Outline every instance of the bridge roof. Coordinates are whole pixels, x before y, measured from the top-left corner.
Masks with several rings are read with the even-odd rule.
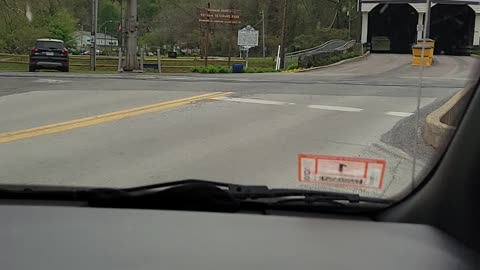
[[[426,3],[426,0],[358,0],[362,3]],[[443,4],[463,4],[480,5],[480,0],[432,0],[432,3]]]

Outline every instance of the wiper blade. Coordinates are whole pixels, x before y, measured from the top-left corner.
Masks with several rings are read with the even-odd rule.
[[[363,197],[358,194],[323,191],[296,189],[271,189],[264,185],[244,185],[193,179],[186,179],[188,180],[183,180],[156,184],[136,187],[123,189],[122,190],[126,192],[134,192],[145,191],[176,186],[195,184],[200,184],[211,185],[223,188],[234,197],[238,199],[261,199],[270,198],[291,197],[296,196],[319,200],[319,199],[340,200],[348,201],[350,203],[368,202],[375,203],[391,203],[392,201],[379,198]]]
[[[123,207],[133,203],[135,205],[141,204],[148,208],[158,206],[164,207],[167,205],[176,209],[180,206],[190,209],[193,207],[195,210],[202,209],[206,206],[215,208],[215,205],[222,205],[227,206],[226,209],[233,209],[238,210],[243,205],[252,205],[252,203],[260,203],[266,207],[274,205],[289,204],[293,203],[310,204],[320,203],[341,206],[360,203],[390,204],[392,201],[377,198],[363,197],[357,194],[295,189],[271,189],[266,186],[242,185],[218,182],[191,179],[123,189],[118,190],[104,189],[95,190],[104,193],[99,196],[95,196],[94,205],[106,206],[105,204]]]
[[[220,188],[227,184],[204,181],[199,181],[186,180],[140,187],[121,189],[94,189],[90,191],[90,196],[88,200],[89,205],[95,207],[126,208],[151,209],[185,210],[198,211],[227,212],[237,212],[240,208],[240,202],[237,200],[225,190]]]
[[[236,212],[242,210],[258,210],[277,209],[288,206],[325,206],[329,207],[334,206],[341,207],[354,204],[364,203],[388,205],[393,202],[384,199],[365,197],[355,194],[308,190],[292,189],[271,189],[266,186],[243,185],[192,179],[122,189],[100,188],[57,188],[53,187],[23,188],[6,188],[0,189],[0,198],[11,199],[63,200],[72,201],[86,201],[90,207],[120,208],[155,209],[186,210],[221,212]]]

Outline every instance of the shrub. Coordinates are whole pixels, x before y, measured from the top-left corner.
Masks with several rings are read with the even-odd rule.
[[[219,66],[218,69],[218,73],[230,73],[232,72],[230,68],[225,66]]]
[[[209,74],[218,73],[231,73],[232,71],[231,67],[223,66],[212,65],[206,67],[202,66],[194,67],[190,70],[193,72],[200,73],[211,73]],[[249,68],[244,70],[244,72],[249,73],[260,73],[275,72],[279,72],[272,68],[251,67]]]
[[[201,72],[201,68],[199,67],[193,67],[191,70],[191,72],[197,73]]]
[[[299,68],[298,64],[292,64],[288,66],[287,70],[294,70]]]
[[[247,73],[262,73],[275,72],[279,72],[272,68],[262,68],[252,67],[254,68],[249,68],[244,71]]]
[[[218,73],[218,68],[215,66],[207,66],[207,73]]]

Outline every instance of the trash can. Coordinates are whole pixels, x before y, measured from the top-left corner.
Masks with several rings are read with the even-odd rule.
[[[232,73],[243,73],[243,64],[240,64],[236,63],[232,65]]]

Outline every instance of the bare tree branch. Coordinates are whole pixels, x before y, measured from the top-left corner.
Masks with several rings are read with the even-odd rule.
[[[6,8],[17,13],[24,14],[25,12],[24,10],[20,9],[17,7],[13,7],[13,5],[9,4],[7,0],[2,0],[3,3]]]

